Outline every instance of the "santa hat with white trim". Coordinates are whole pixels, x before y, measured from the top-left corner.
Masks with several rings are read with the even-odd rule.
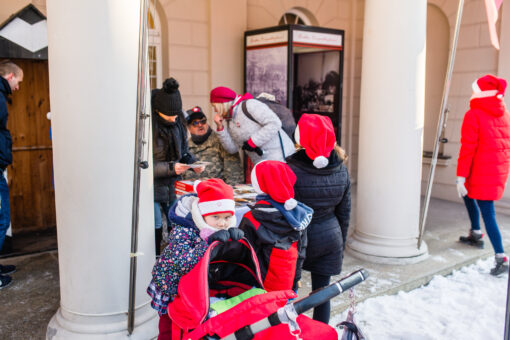
[[[492,75],[486,75],[480,78],[479,78],[472,84],[473,94],[471,99],[476,98],[480,98],[491,97],[495,96],[500,99],[504,96],[507,85],[506,80],[502,78],[498,78]]]
[[[225,183],[222,179],[215,178],[202,181],[194,181],[194,188],[198,197],[198,207],[202,216],[204,216],[221,213],[229,212],[233,214],[235,213],[235,202],[233,196],[233,188]]]
[[[325,168],[329,163],[328,159],[336,143],[336,139],[332,122],[329,117],[316,114],[303,114],[300,119],[295,130],[294,136],[297,144],[303,147],[307,156],[313,160],[313,165],[317,168]]]
[[[251,175],[251,179],[252,185],[255,191],[260,194],[267,194],[275,201],[284,204],[285,210],[292,210],[297,206],[297,202],[294,198],[294,185],[296,181],[296,176],[289,166],[285,163],[273,160],[265,160],[256,164],[252,170]]]

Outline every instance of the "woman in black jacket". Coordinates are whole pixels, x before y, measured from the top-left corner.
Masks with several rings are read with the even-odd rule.
[[[295,133],[296,143],[302,148],[285,160],[297,176],[295,187],[295,199],[314,209],[313,219],[307,229],[308,243],[303,269],[311,272],[312,291],[329,285],[331,276],[340,274],[349,223],[351,206],[350,193],[350,178],[346,167],[343,162],[346,158],[343,150],[336,146],[336,140],[332,123],[328,117],[312,114],[303,114],[298,123]],[[314,308],[313,319],[323,322],[328,324],[330,316],[330,303],[328,302]]]
[[[162,238],[162,224],[161,207],[167,217],[170,206],[176,199],[174,188],[175,181],[179,179],[181,174],[190,168],[187,164],[192,164],[195,160],[193,155],[189,153],[187,141],[187,132],[186,128],[183,124],[182,102],[179,90],[178,91],[179,83],[173,78],[168,78],[163,84],[163,88],[153,90],[151,95],[153,142],[153,165],[154,185],[156,248],[156,255],[160,255],[160,245]],[[204,169],[198,168],[194,168],[195,172],[200,172]]]

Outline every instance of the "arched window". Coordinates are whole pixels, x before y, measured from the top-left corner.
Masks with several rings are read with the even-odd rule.
[[[149,74],[149,81],[151,90],[152,89],[159,87],[157,86],[162,84],[162,62],[161,39],[161,28],[159,18],[156,12],[156,10],[152,4],[149,8],[147,20],[148,30],[148,52]]]
[[[279,25],[295,24],[308,25],[317,25],[317,22],[312,13],[304,8],[294,7],[285,12],[282,16],[279,21]]]

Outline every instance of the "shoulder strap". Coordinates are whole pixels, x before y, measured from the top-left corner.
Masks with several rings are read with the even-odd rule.
[[[259,125],[262,126],[249,112],[247,109],[246,101],[243,101],[241,104],[242,109],[245,116]],[[283,144],[281,135],[279,130],[278,133],[280,144],[281,149],[283,156],[284,161],[285,159],[286,158]]]
[[[251,120],[259,125],[261,125],[249,112],[247,108],[246,101],[244,101],[241,103],[243,114],[244,112],[245,116]]]

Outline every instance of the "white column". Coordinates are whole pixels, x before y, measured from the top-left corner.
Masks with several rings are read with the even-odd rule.
[[[150,299],[145,290],[150,280],[154,257],[154,233],[152,169],[142,170],[140,196],[139,251],[137,271],[135,330],[130,338],[127,332],[127,316],[128,302],[135,137],[140,0],[47,0],[48,20],[50,93],[52,115],[53,155],[55,182],[61,302],[59,309],[50,321],[47,330],[47,339],[150,339],[157,335],[157,314],[149,306]]]
[[[361,94],[360,113],[360,128],[357,200],[357,225],[349,244],[351,254],[376,262],[391,263],[406,263],[419,261],[427,256],[427,245],[422,243],[421,249],[417,249],[420,208],[420,193],[425,74],[426,40],[426,0],[365,0]]]

